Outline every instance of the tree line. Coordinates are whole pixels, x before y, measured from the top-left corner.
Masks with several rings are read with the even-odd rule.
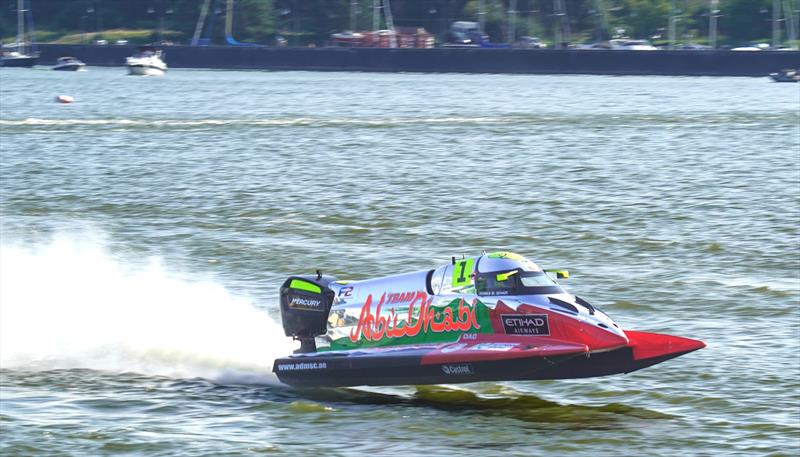
[[[391,0],[391,11],[395,26],[423,27],[441,40],[445,38],[449,25],[456,20],[477,21],[482,9],[486,32],[494,42],[507,42],[510,28],[516,36],[536,36],[551,42],[558,28],[568,25],[572,42],[600,41],[623,36],[665,41],[672,16],[678,42],[705,42],[709,32],[710,17],[714,15],[718,25],[718,43],[737,44],[754,41],[768,41],[772,36],[774,18],[778,18],[783,39],[800,14],[800,0],[690,0]],[[115,30],[120,32],[113,36],[124,36],[127,30],[133,41],[151,41],[165,37],[174,42],[187,43],[193,35],[204,0],[24,0],[32,12],[38,40],[66,42],[109,35]],[[374,5],[383,3],[372,0],[235,0],[233,33],[237,40],[265,44],[274,44],[277,36],[285,37],[292,45],[325,44],[333,33],[349,29],[368,30],[373,29]],[[227,0],[211,0],[203,35],[214,43],[223,44]],[[1,0],[0,5],[0,38],[6,41],[16,33],[17,0]],[[379,27],[385,27],[385,19],[381,13]],[[779,14],[773,16],[774,7],[779,9]],[[516,12],[508,13],[512,5]]]

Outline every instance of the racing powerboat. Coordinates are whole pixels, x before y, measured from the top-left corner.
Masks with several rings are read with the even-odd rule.
[[[632,372],[705,347],[702,341],[675,336],[622,329],[604,312],[584,299],[566,292],[556,280],[570,275],[566,270],[544,270],[530,260],[511,252],[494,252],[452,261],[438,268],[362,281],[342,281],[321,274],[289,277],[280,289],[282,323],[286,335],[300,341],[300,347],[294,354],[275,360],[273,370],[282,383],[300,387],[336,387],[340,386],[445,384],[487,381],[529,380],[581,378]]]

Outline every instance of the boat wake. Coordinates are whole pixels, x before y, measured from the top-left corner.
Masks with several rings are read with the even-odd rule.
[[[421,125],[464,126],[492,126],[583,125],[596,125],[597,116],[578,116],[553,113],[535,114],[517,112],[495,116],[467,117],[456,115],[446,115],[431,117],[407,116],[371,117],[292,117],[236,118],[171,119],[115,118],[48,118],[0,119],[0,125],[9,133],[28,133],[33,129],[47,130],[52,128],[75,129],[149,130],[158,129],[205,129],[217,127],[230,128],[280,128],[284,127],[333,128],[339,127],[360,128],[390,128]],[[611,123],[629,125],[671,125],[680,124],[699,125],[717,125],[723,123],[730,123],[745,127],[758,127],[769,121],[771,126],[776,122],[791,126],[796,123],[796,115],[792,113],[779,113],[762,116],[755,123],[749,113],[734,113],[716,114],[701,113],[689,115],[681,114],[643,115],[637,114],[608,116]]]
[[[233,295],[220,285],[209,280],[195,280],[164,270],[158,258],[151,258],[146,262],[130,262],[115,256],[106,249],[99,236],[83,233],[76,236],[58,236],[47,243],[31,247],[16,245],[4,238],[0,251],[0,367],[5,369],[40,370],[83,368],[115,372],[134,372],[183,378],[200,377],[223,383],[279,384],[271,371],[272,361],[278,356],[290,353],[293,347],[278,325],[266,311],[255,308],[251,300]]]

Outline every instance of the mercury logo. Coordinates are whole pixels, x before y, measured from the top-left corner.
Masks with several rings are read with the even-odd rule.
[[[474,374],[474,370],[471,364],[458,364],[456,365],[442,365],[442,370],[445,374],[450,375],[470,375]]]
[[[303,308],[317,310],[321,308],[322,302],[319,300],[310,299],[301,297],[294,296],[289,303],[289,307],[296,308]]]

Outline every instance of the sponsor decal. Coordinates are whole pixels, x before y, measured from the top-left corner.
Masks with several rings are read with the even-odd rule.
[[[289,308],[305,310],[325,312],[324,307],[322,300],[314,298],[299,296],[293,295],[295,296],[291,296],[288,306]]]
[[[492,296],[509,295],[511,291],[507,290],[494,290],[490,291],[484,291],[483,294],[488,296]]]
[[[353,294],[354,287],[352,286],[345,286],[340,289],[338,295],[339,298],[348,298],[352,296]]]
[[[528,314],[522,315],[510,314],[503,314],[501,317],[505,333],[515,335],[535,335],[550,336],[548,317],[546,314]]]
[[[466,347],[468,345],[463,343],[457,343],[459,344],[454,344],[443,347],[441,350],[442,353],[448,353],[457,351],[462,349]]]
[[[481,343],[473,346],[468,350],[472,350],[497,351],[508,351],[518,345],[515,343],[490,343]]]
[[[467,333],[469,334],[464,334],[461,336],[461,340],[477,340],[478,335],[474,333]]]
[[[277,367],[278,371],[287,371],[310,370],[316,370],[327,369],[327,362],[307,362],[303,363],[299,362],[298,363],[278,364]]]
[[[392,293],[388,293],[386,297],[385,304],[394,304],[410,302],[416,298],[417,293],[415,290],[414,292]]]
[[[470,364],[448,364],[441,367],[444,374],[449,375],[471,375],[475,373],[473,366]]]
[[[450,307],[440,307],[431,306],[433,299],[428,297],[425,292],[418,291],[410,301],[408,311],[407,318],[398,325],[401,318],[392,307],[387,316],[381,316],[381,308],[386,302],[387,294],[383,294],[375,309],[374,315],[372,309],[372,295],[368,296],[361,310],[357,326],[350,334],[350,340],[354,343],[358,342],[362,337],[367,341],[376,341],[384,338],[415,337],[421,332],[425,333],[430,332],[437,333],[457,331],[463,332],[480,329],[477,319],[476,310],[477,306],[472,306],[465,303],[463,299],[459,301],[458,307],[455,311]],[[414,314],[415,306],[419,306],[418,317],[414,320]]]

